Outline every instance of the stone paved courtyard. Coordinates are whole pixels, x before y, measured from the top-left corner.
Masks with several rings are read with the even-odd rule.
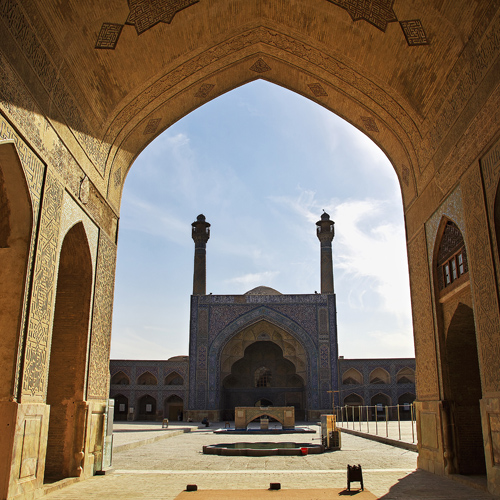
[[[342,435],[342,450],[318,455],[283,457],[231,457],[203,455],[202,446],[206,444],[225,443],[247,440],[245,435],[218,435],[213,433],[213,428],[205,429],[192,428],[190,433],[179,434],[175,432],[175,426],[171,426],[165,435],[174,430],[172,437],[115,453],[113,460],[114,472],[105,476],[97,476],[89,480],[71,485],[48,494],[46,500],[69,499],[152,499],[173,500],[189,483],[197,484],[199,489],[267,489],[270,482],[280,482],[283,489],[299,489],[346,488],[346,464],[362,464],[365,488],[384,500],[400,499],[452,499],[482,500],[495,498],[485,492],[423,471],[416,471],[416,453],[351,435]],[[251,441],[290,441],[319,443],[320,435],[315,434],[275,435],[256,435],[251,437]],[[126,440],[133,441],[140,431],[145,440],[152,432],[156,436],[161,432],[157,424],[149,424],[145,429],[131,426],[130,433],[116,432],[125,436],[117,439],[122,447]],[[318,431],[318,427],[310,426]]]

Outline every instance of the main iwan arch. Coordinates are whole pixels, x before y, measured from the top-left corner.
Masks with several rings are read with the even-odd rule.
[[[0,495],[11,498],[34,495],[43,485],[47,452],[50,408],[47,397],[52,350],[64,351],[59,319],[54,322],[58,288],[57,272],[65,258],[65,243],[80,240],[88,309],[78,318],[80,357],[75,361],[79,375],[78,414],[74,425],[65,424],[64,445],[73,455],[71,467],[64,475],[89,477],[102,466],[103,421],[108,393],[108,362],[118,221],[123,181],[136,156],[161,132],[195,108],[236,87],[260,78],[302,94],[352,123],[379,145],[391,160],[400,181],[405,217],[415,338],[420,467],[442,475],[467,470],[467,456],[453,431],[455,396],[452,373],[462,332],[477,350],[474,390],[479,416],[488,485],[492,492],[500,493],[500,317],[498,287],[500,278],[498,188],[500,172],[500,8],[494,0],[414,3],[401,0],[298,0],[292,3],[279,0],[112,0],[105,2],[38,0],[1,0],[0,5],[0,235],[0,325],[7,329],[0,338],[0,357],[4,374],[0,382],[0,451],[5,459],[0,462]],[[445,294],[439,287],[441,268],[436,259],[446,221],[454,223],[463,239],[468,268]]]

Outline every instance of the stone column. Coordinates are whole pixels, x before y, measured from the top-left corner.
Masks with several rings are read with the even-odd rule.
[[[321,294],[334,293],[333,278],[332,242],[334,235],[334,222],[330,218],[329,214],[325,212],[321,215],[321,220],[316,223],[317,227],[317,235],[321,245]]]
[[[206,222],[205,216],[201,213],[195,222],[192,223],[192,237],[195,243],[194,269],[193,284],[193,295],[206,295],[206,244],[210,236],[210,224]]]

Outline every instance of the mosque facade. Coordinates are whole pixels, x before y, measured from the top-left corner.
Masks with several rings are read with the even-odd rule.
[[[330,413],[333,406],[395,405],[412,403],[415,398],[415,360],[411,358],[346,360],[338,354],[336,301],[333,284],[332,242],[334,235],[334,223],[325,212],[317,223],[317,235],[320,241],[321,273],[321,293],[285,295],[269,287],[260,286],[240,295],[206,295],[206,245],[210,236],[210,225],[202,214],[192,225],[192,235],[195,245],[193,292],[191,303],[189,356],[177,356],[164,361],[111,360],[111,396],[115,401],[115,420],[154,420],[163,419],[200,421],[207,417],[210,421],[233,420],[236,406],[294,406],[296,419],[302,421],[317,421],[322,413]]]

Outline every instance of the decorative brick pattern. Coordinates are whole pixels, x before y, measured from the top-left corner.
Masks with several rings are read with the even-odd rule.
[[[95,49],[115,49],[117,43],[123,27],[124,26],[120,24],[110,23],[103,23],[96,42]]]
[[[88,398],[106,399],[108,392],[108,364],[110,348],[115,269],[116,261],[116,246],[101,232],[99,240],[98,256],[96,274],[94,302],[89,365]]]
[[[315,97],[326,97],[329,95],[328,94],[320,83],[311,83],[313,84],[308,84],[308,86],[312,93],[313,93]]]
[[[148,135],[153,134],[155,133],[161,121],[161,118],[156,118],[154,119],[150,119],[143,133],[144,135]]]
[[[48,174],[46,179],[43,203],[40,219],[40,225],[39,240],[35,262],[26,346],[25,363],[22,384],[23,395],[28,395],[32,397],[44,398],[46,389],[51,330],[56,284],[57,246],[63,194],[63,188],[52,175]]]
[[[351,17],[353,21],[364,20],[368,22],[377,28],[384,32],[385,31],[389,22],[398,21],[393,9],[394,0],[327,0],[332,3],[341,7],[347,11]]]
[[[468,208],[465,214],[467,231],[465,235],[469,260],[469,268],[471,275],[471,283],[474,301],[474,316],[478,341],[478,353],[482,370],[482,385],[483,392],[496,392],[500,382],[500,343],[498,339],[498,331],[500,331],[500,319],[498,315],[499,307],[494,275],[492,271],[493,265],[485,204],[479,167],[471,167],[462,179],[461,186],[464,206]]]
[[[271,67],[261,58],[259,58],[250,68],[250,70],[255,72],[258,73],[263,73],[271,70]]]
[[[417,392],[419,400],[430,400],[438,398],[438,378],[435,341],[434,334],[434,324],[431,299],[431,286],[429,278],[425,233],[423,228],[408,245],[408,254],[409,268],[411,272],[411,296],[415,342],[415,350],[417,362],[416,369]]]
[[[68,89],[61,73],[62,66],[56,66],[53,62],[54,55],[48,53],[44,46],[40,41],[39,34],[33,31],[32,26],[15,0],[0,1],[0,15],[11,34],[16,40],[49,95],[53,104],[65,118],[75,136],[95,164],[98,170],[103,173],[107,151],[106,146],[91,134],[84,115],[79,109],[74,98]],[[66,74],[66,78],[73,78],[73,75]],[[80,102],[84,101],[83,96]]]
[[[362,116],[361,119],[363,123],[366,130],[370,132],[379,132],[375,119],[372,117],[368,117]]]
[[[200,98],[206,98],[215,86],[214,84],[202,84],[199,89],[195,94],[195,97]]]
[[[416,20],[400,21],[400,25],[402,29],[407,42],[409,46],[425,45],[429,45],[429,42],[424,29],[420,20],[418,19],[414,19]]]
[[[118,167],[114,173],[114,183],[115,187],[119,186],[121,184],[122,178],[121,171],[121,167]]]
[[[176,13],[198,2],[200,0],[129,0],[130,13],[127,19],[127,23],[135,26],[138,34],[142,33],[161,22],[170,24]]]

